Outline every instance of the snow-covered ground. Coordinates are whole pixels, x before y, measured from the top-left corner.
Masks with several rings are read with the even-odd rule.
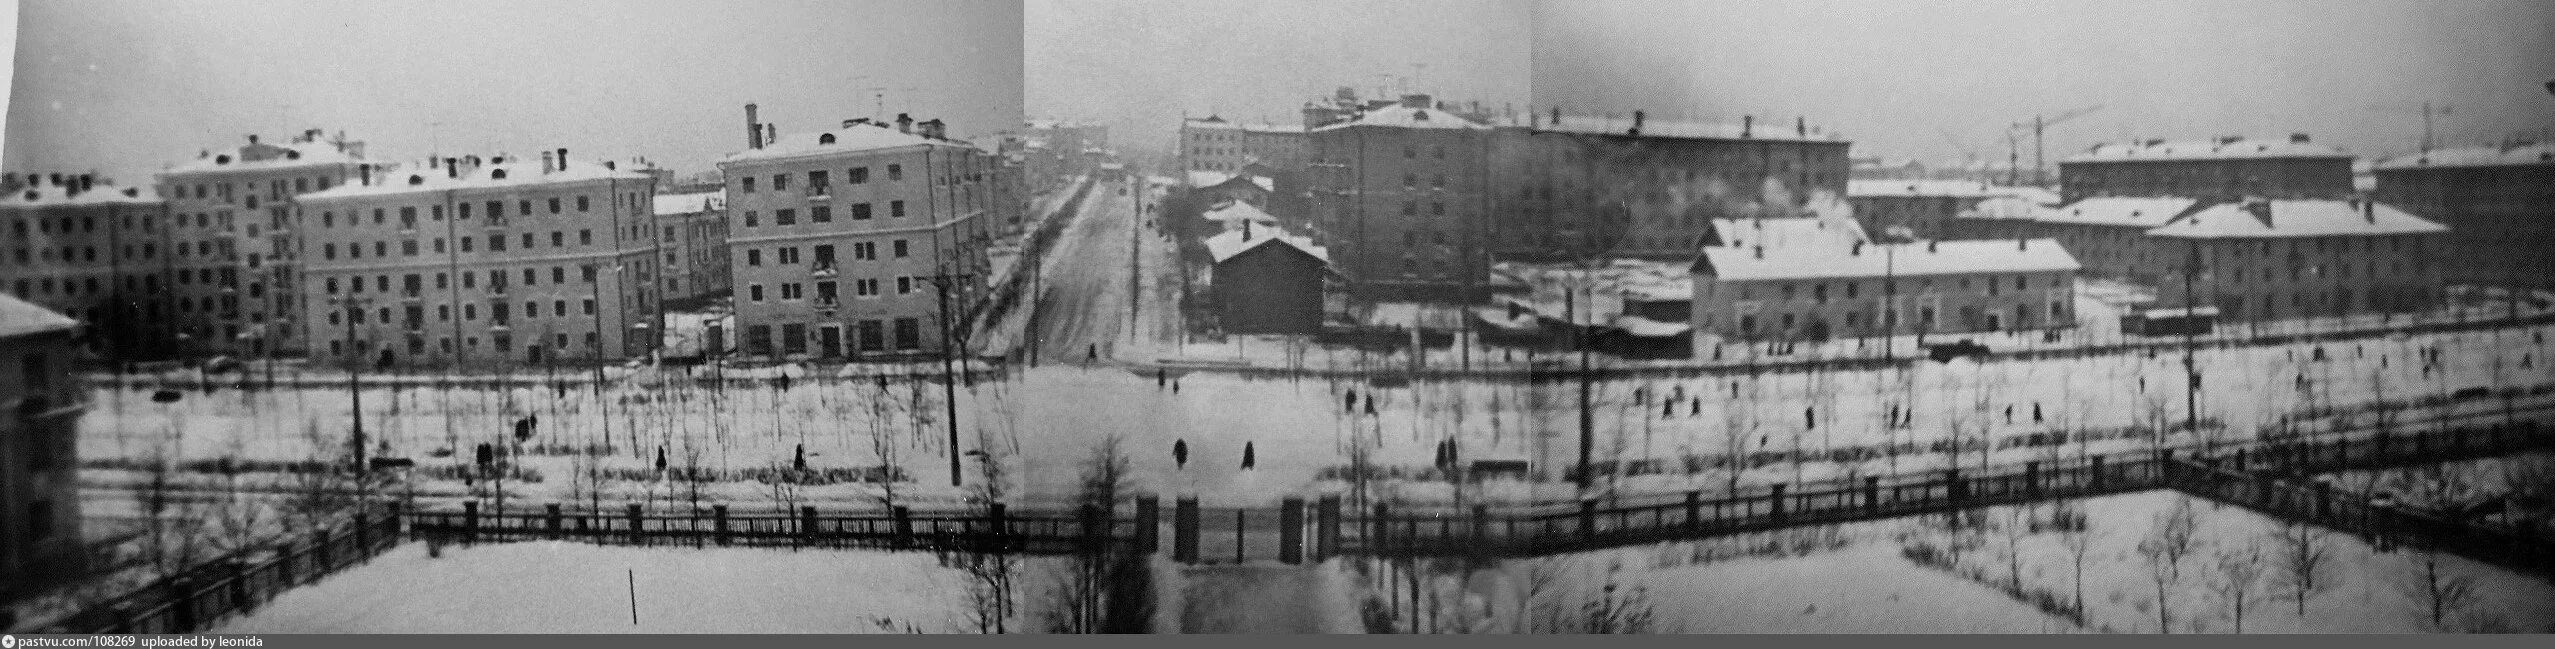
[[[931,553],[824,550],[645,548],[594,546],[562,541],[443,547],[439,558],[423,543],[405,544],[363,565],[285,593],[253,613],[221,623],[212,633],[974,633],[968,573],[941,565]],[[1022,574],[1040,573],[1037,559]],[[634,587],[638,621],[631,619]]]

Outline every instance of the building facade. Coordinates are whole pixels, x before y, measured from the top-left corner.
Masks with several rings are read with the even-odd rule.
[[[902,114],[893,125],[849,119],[838,129],[748,140],[749,149],[722,159],[731,229],[728,241],[742,354],[768,360],[886,358],[951,350],[991,282],[987,254],[1002,208],[993,186],[997,155],[966,143],[948,140],[938,119],[917,124]]]
[[[663,289],[668,301],[696,301],[728,295],[732,291],[731,270],[728,255],[728,225],[724,191],[655,195],[653,206],[659,232],[659,246],[664,266]]]
[[[2060,167],[2063,200],[2070,202],[2089,197],[2128,196],[2181,196],[2201,198],[2252,196],[2279,199],[2341,199],[2354,193],[2351,155],[2330,146],[2315,144],[2302,132],[2282,141],[2229,136],[2203,141],[2170,141],[2154,139],[2135,142],[2098,144],[2087,151],[2062,160]]]
[[[2074,327],[2073,286],[2078,263],[2058,242],[2047,238],[1997,241],[1929,241],[1912,243],[1705,248],[1692,267],[1694,292],[1690,322],[1697,333],[1742,340],[1822,340],[1843,337],[1970,333]]]
[[[177,302],[172,291],[170,261],[174,254],[164,202],[146,188],[123,188],[98,183],[91,175],[33,174],[23,180],[11,173],[0,185],[0,226],[7,234],[0,242],[0,289],[88,324],[85,331],[100,352],[116,359],[160,358],[182,352],[174,343],[174,314],[218,307],[219,303]]]
[[[2442,276],[2446,282],[2487,285],[2555,286],[2555,143],[2512,144],[2500,146],[2443,149],[2382,160],[2373,165],[2376,199],[2450,228],[2440,243],[2451,254],[2440,256]]]
[[[1204,242],[1213,263],[1208,279],[1215,297],[1220,329],[1228,334],[1315,334],[1321,332],[1325,307],[1325,284],[1329,278],[1327,252],[1302,238],[1289,236],[1282,228],[1252,224],[1211,237]]]
[[[661,333],[659,223],[653,216],[653,179],[642,173],[617,170],[615,164],[574,161],[563,149],[542,152],[538,160],[510,156],[441,158],[390,170],[359,165],[357,181],[299,198],[304,317],[312,326],[308,353],[334,363],[426,368],[512,368],[614,361],[643,355],[656,348]]]
[[[1748,118],[1736,125],[1648,120],[1639,110],[1629,119],[1562,115],[1556,108],[1547,116],[1529,115],[1525,126],[1501,126],[1493,136],[1493,223],[1495,251],[1504,259],[1552,259],[1554,254],[1687,260],[1709,230],[1712,219],[1798,216],[1821,211],[1841,213],[1850,171],[1849,143],[1797,120],[1789,128]]]
[[[1348,120],[1311,129],[1308,179],[1312,216],[1320,241],[1331,250],[1335,268],[1351,282],[1352,290],[1369,299],[1423,298],[1468,300],[1486,284],[1491,182],[1490,127],[1433,106],[1428,95],[1410,95],[1400,104],[1367,111]]]
[[[2249,199],[2207,203],[2147,232],[2147,244],[2160,271],[2149,281],[2157,290],[2160,308],[2215,307],[2222,319],[2237,321],[2402,313],[2432,309],[2442,303],[2441,267],[2434,260],[2446,228],[2392,207],[2368,200],[2295,200]]]
[[[197,159],[171,167],[158,175],[159,194],[167,200],[170,222],[172,290],[179,307],[174,324],[192,352],[264,355],[305,350],[310,328],[302,298],[299,226],[292,219],[297,195],[340,187],[354,177],[362,160],[363,143],[345,141],[342,135],[325,142],[316,128],[299,134],[282,145],[264,142],[252,135],[238,150],[200,153]]]
[[[86,392],[75,377],[77,322],[70,318],[0,292],[0,366],[8,369],[0,374],[0,584],[19,584],[80,574],[84,558],[77,474],[77,422],[86,408]]]
[[[1232,122],[1217,116],[1183,119],[1179,132],[1180,170],[1185,171],[1205,171],[1231,174],[1242,172],[1247,165],[1256,163],[1283,170],[1301,169],[1305,161],[1306,129],[1301,125]]]
[[[1847,199],[1855,218],[1870,232],[1903,232],[1916,239],[1954,239],[1966,234],[1958,219],[1993,200],[2012,200],[2031,204],[2056,205],[2060,201],[2058,193],[2035,187],[2001,186],[1966,180],[1909,180],[1854,180],[1848,184]]]

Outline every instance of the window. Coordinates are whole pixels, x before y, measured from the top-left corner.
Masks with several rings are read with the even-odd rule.
[[[895,337],[897,350],[912,350],[920,347],[919,321],[915,318],[897,318],[895,322]]]
[[[868,220],[872,218],[872,211],[871,204],[867,203],[856,203],[851,206],[851,220]]]
[[[557,197],[549,197],[546,202],[549,214],[558,214],[562,212],[561,199]]]
[[[744,222],[743,226],[749,228],[758,226],[758,215],[756,211],[748,210],[743,213],[744,218]]]
[[[554,266],[552,269],[552,280],[554,284],[566,284],[566,277],[564,267]]]
[[[772,353],[772,331],[770,325],[749,325],[746,329],[746,340],[748,352],[752,354],[765,355]],[[750,178],[747,182],[750,186]]]
[[[811,195],[824,195],[830,191],[830,185],[827,171],[821,170],[807,172],[807,180]]]
[[[807,343],[804,324],[784,324],[781,328],[781,343],[783,347],[783,352],[789,354],[801,354],[807,352]],[[776,181],[786,177],[784,176],[775,176]]]
[[[892,249],[893,257],[898,258],[905,258],[909,256],[908,241],[903,239],[892,240]]]
[[[776,174],[771,177],[771,190],[778,192],[787,190],[789,176],[785,174]]]
[[[799,248],[792,246],[778,248],[779,263],[786,265],[799,263]]]
[[[564,247],[565,243],[564,231],[550,231],[551,246],[556,247]]]
[[[914,278],[910,277],[901,276],[896,278],[897,293],[901,295],[913,293],[914,288]]]
[[[507,248],[507,241],[504,235],[500,234],[492,234],[488,236],[488,246],[491,252],[504,252]]]
[[[598,268],[592,264],[581,267],[582,275],[582,281],[589,284],[597,282],[598,272]]]
[[[830,223],[832,220],[830,206],[823,206],[811,206],[809,209],[809,218],[812,223]]]
[[[591,229],[581,229],[579,232],[579,245],[592,245],[594,240]]]
[[[853,255],[855,260],[877,260],[877,255],[875,242],[857,242],[853,244]]]
[[[868,182],[869,176],[869,168],[866,167],[848,168],[846,179],[847,184],[864,184]]]
[[[475,239],[465,237],[459,239],[460,248],[460,252],[467,253],[474,252],[474,245]]]
[[[756,191],[755,186],[755,178],[749,176],[740,178],[740,193],[752,193]]]
[[[403,256],[415,256],[419,254],[419,246],[416,240],[410,239],[402,241],[402,252]]]
[[[522,215],[529,216],[533,214],[532,200],[528,199],[523,199],[518,201],[518,208],[517,213]]]
[[[902,181],[904,176],[901,164],[889,164],[887,167],[887,180],[892,181]]]
[[[865,352],[877,352],[885,350],[884,329],[880,320],[863,320],[858,323],[857,329],[859,350]]]
[[[579,195],[576,199],[576,209],[580,212],[585,212],[589,211],[589,196]]]
[[[323,259],[328,260],[333,260],[337,257],[336,250],[336,245],[332,243],[323,245]]]
[[[749,300],[755,302],[760,302],[765,301],[765,296],[764,287],[759,284],[751,284],[748,288]]]
[[[776,226],[783,226],[794,225],[796,222],[796,213],[795,209],[777,209],[774,214],[774,222]],[[785,178],[785,176],[777,176],[775,178]]]
[[[530,268],[526,268],[521,270],[522,276],[522,284],[528,287],[537,285],[538,274],[536,269]]]
[[[758,267],[762,265],[762,257],[760,249],[749,249],[745,251],[746,253],[746,265],[750,267]]]
[[[804,298],[803,284],[793,282],[779,284],[781,300],[799,300]]]
[[[534,232],[526,232],[521,234],[521,247],[527,250],[531,249],[537,245],[537,240]]]
[[[900,218],[906,216],[905,201],[901,200],[895,200],[890,202],[890,206],[891,218]]]
[[[855,288],[855,296],[862,297],[876,297],[879,293],[879,287],[878,280],[874,278],[854,280]]]

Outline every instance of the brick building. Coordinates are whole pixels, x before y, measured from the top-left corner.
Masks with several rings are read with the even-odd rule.
[[[962,334],[990,279],[987,253],[995,229],[1017,205],[1005,205],[994,190],[997,155],[964,142],[948,140],[938,119],[918,123],[901,114],[894,124],[848,119],[837,129],[764,137],[771,129],[753,128],[748,150],[725,157],[718,166],[728,181],[729,251],[743,354],[768,359],[854,359],[943,351],[946,338]]]
[[[2442,301],[2439,265],[2433,262],[2444,227],[2384,204],[2360,199],[2326,200],[2247,199],[2202,204],[2147,232],[2148,263],[2157,268],[2147,282],[2158,289],[2159,307],[2214,306],[2222,318],[2236,321],[2412,312],[2434,308]]]
[[[11,173],[0,188],[0,264],[0,289],[88,324],[87,331],[101,352],[120,359],[164,357],[182,351],[173,344],[175,314],[219,307],[219,302],[178,301],[171,289],[173,248],[164,202],[147,188],[120,188],[85,174],[31,174],[23,180]],[[198,278],[190,267],[187,277],[191,282]]]
[[[304,317],[311,323],[310,354],[314,359],[418,368],[471,368],[541,366],[557,362],[607,362],[644,355],[657,347],[662,311],[657,290],[659,225],[653,215],[654,180],[646,174],[573,159],[565,149],[541,152],[538,160],[510,156],[450,157],[389,169],[361,166],[354,182],[299,197]]]
[[[1180,170],[1239,173],[1248,165],[1256,163],[1283,170],[1297,170],[1304,166],[1306,150],[1306,127],[1302,125],[1232,122],[1217,116],[1184,119],[1179,130]]]
[[[176,303],[197,305],[175,311],[175,327],[189,338],[191,351],[258,355],[300,352],[310,334],[310,323],[302,318],[311,306],[303,303],[301,225],[293,221],[296,195],[336,188],[354,179],[363,160],[363,144],[338,137],[323,141],[315,128],[278,145],[252,136],[237,150],[201,152],[197,158],[162,171],[156,180],[171,217],[173,292]]]
[[[2062,198],[2069,203],[2087,197],[2126,196],[2180,196],[2197,197],[2252,196],[2280,199],[2339,199],[2353,194],[2352,155],[2332,147],[2313,143],[2303,132],[2282,141],[2229,136],[2203,141],[2170,141],[2154,139],[2135,142],[2100,144],[2061,161]]]
[[[1488,260],[1490,162],[1486,157],[1491,127],[1435,106],[1427,95],[1408,95],[1400,102],[1310,130],[1309,176],[1311,219],[1331,253],[1335,268],[1352,282],[1353,290],[1368,299],[1430,298],[1468,300],[1485,285]]]
[[[2440,257],[2442,275],[2447,282],[2487,285],[2555,286],[2555,143],[2536,143],[2442,149],[2381,160],[2373,166],[2376,199],[2449,227],[2440,244],[2451,254]]]
[[[2073,279],[2080,265],[2055,239],[2019,239],[1867,244],[1705,248],[1692,266],[1694,298],[1689,322],[1698,333],[1738,339],[1822,340],[1834,337],[1957,333],[2073,327]]]
[[[1492,136],[1493,245],[1501,258],[1528,259],[1551,258],[1558,251],[1602,252],[1607,256],[1686,260],[1705,237],[1713,219],[1798,216],[1816,211],[1821,195],[1838,202],[1845,196],[1849,173],[1848,142],[1797,121],[1788,128],[1747,118],[1736,125],[1652,120],[1639,110],[1629,119],[1562,115],[1557,109],[1546,116],[1529,115],[1526,125],[1501,125]]]

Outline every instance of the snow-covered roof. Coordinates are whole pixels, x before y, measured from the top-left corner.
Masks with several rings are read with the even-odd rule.
[[[1846,142],[1840,136],[1814,128],[1803,134],[1796,124],[1779,124],[1770,120],[1749,124],[1658,120],[1644,117],[1638,137],[1653,138],[1793,141],[1810,142]],[[1535,132],[1625,136],[1632,136],[1633,119],[1625,118],[1566,115],[1561,120],[1534,127]]]
[[[1224,223],[1228,229],[1241,227],[1240,223],[1247,222],[1273,226],[1279,222],[1277,218],[1245,201],[1228,201],[1201,214],[1202,219]]]
[[[672,194],[659,194],[653,197],[654,213],[661,215],[670,215],[717,211],[724,208],[724,193],[717,191],[707,192]]]
[[[446,169],[414,164],[386,169],[377,168],[372,173],[372,184],[347,183],[322,191],[299,195],[298,200],[306,201],[393,195],[420,192],[491,189],[612,179],[647,181],[652,178],[643,172],[607,168],[601,163],[573,159],[562,169],[543,174],[542,162],[514,156],[503,163],[485,164],[468,168],[455,179]]]
[[[2468,167],[2542,165],[2555,165],[2555,141],[2505,146],[2480,146],[2437,149],[2425,152],[2393,157],[2377,161],[2371,168],[2378,170],[2393,170],[2444,167]]]
[[[927,138],[917,134],[898,131],[892,124],[866,122],[843,128],[820,131],[784,134],[760,148],[730,154],[720,160],[720,164],[824,155],[831,155],[918,146],[936,146],[974,149],[975,145],[965,142]]]
[[[73,328],[79,325],[77,321],[61,314],[6,293],[0,293],[0,338],[8,338]]]
[[[1301,134],[1306,130],[1301,124],[1247,123],[1224,120],[1218,117],[1211,116],[1204,118],[1189,118],[1183,121],[1183,127],[1205,129],[1236,130],[1251,133],[1280,134]]]
[[[60,206],[119,204],[155,204],[161,201],[155,189],[146,187],[121,188],[108,183],[97,183],[88,190],[74,194],[67,191],[67,187],[42,184],[23,187],[0,196],[0,208],[38,208]]]
[[[1330,261],[1326,247],[1313,244],[1309,238],[1289,235],[1282,229],[1274,225],[1255,226],[1246,231],[1241,229],[1230,230],[1206,239],[1204,243],[1214,262],[1221,263],[1235,256],[1264,245],[1283,245],[1295,248],[1326,264]]]
[[[1189,187],[1196,188],[1212,187],[1228,183],[1241,174],[1197,170],[1186,172]],[[1274,191],[1273,181],[1268,177],[1250,173],[1247,177],[1251,183],[1264,191]]]
[[[1394,105],[1364,112],[1349,120],[1316,128],[1312,132],[1323,132],[1361,126],[1469,130],[1486,130],[1490,127],[1470,120],[1451,112],[1433,108],[1425,108]]]
[[[1868,240],[1867,234],[1858,222],[1850,218],[1787,217],[1783,218],[1711,219],[1711,226],[1718,241],[1729,247],[1765,246],[1770,248],[1806,245],[1841,246]]]
[[[1636,337],[1659,338],[1682,337],[1687,335],[1693,330],[1689,323],[1662,322],[1627,313],[1615,316],[1610,325]]]
[[[2445,232],[2448,228],[2390,206],[2370,201],[2342,200],[2253,200],[2221,202],[2193,212],[2168,224],[2149,230],[2151,236],[2185,238],[2264,238],[2397,235]]]
[[[2072,271],[2082,267],[2054,238],[2019,240],[2011,239],[1989,240],[1931,241],[1881,245],[1845,246],[1800,246],[1780,248],[1706,248],[1692,269],[1694,273],[1734,281],[1812,279]]]
[[[337,145],[318,141],[251,145],[261,147],[271,146],[283,150],[273,156],[253,161],[243,160],[239,152],[211,153],[167,168],[162,174],[186,174],[191,173],[275,169],[309,166],[327,166],[359,163],[363,160],[338,149]]]
[[[2267,158],[2347,158],[2353,156],[2335,147],[2292,139],[2288,140],[2259,140],[2236,137],[2208,140],[2169,141],[2153,140],[2134,142],[2098,144],[2087,151],[2066,158],[2063,162],[2103,162]]]
[[[1996,196],[1982,200],[1972,207],[1957,214],[1953,218],[2005,220],[2041,220],[2057,208],[2032,198],[2017,196]]]
[[[1999,195],[1995,187],[1982,182],[1959,180],[1849,180],[1847,194],[1854,198],[1875,197],[1924,197],[1983,198]]]
[[[2152,228],[2164,224],[2198,204],[2199,200],[2183,197],[2093,197],[2047,210],[2038,211],[2036,220],[2057,224]]]

